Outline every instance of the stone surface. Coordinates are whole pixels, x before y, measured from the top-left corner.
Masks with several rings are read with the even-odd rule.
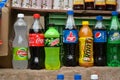
[[[56,80],[56,75],[59,74],[64,74],[65,78],[64,80],[74,80],[73,77],[74,79],[74,74],[81,74],[82,76],[82,80],[90,80],[90,75],[96,73],[94,74],[98,74],[99,76],[99,80],[120,80],[120,68],[118,67],[91,67],[87,68],[81,67],[62,67],[61,69],[57,70],[44,70],[46,69],[38,70],[33,70],[27,69],[23,70],[7,69],[0,69],[0,80]]]

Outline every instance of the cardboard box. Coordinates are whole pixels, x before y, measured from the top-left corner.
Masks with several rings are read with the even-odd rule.
[[[8,32],[9,28],[9,8],[8,7],[4,7],[3,9],[2,7],[2,14],[0,28],[0,41],[1,39],[3,43],[4,44],[0,45],[0,56],[7,56],[8,54],[8,36],[9,30]]]

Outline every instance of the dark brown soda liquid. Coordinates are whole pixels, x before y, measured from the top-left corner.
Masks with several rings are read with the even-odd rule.
[[[29,46],[29,49],[31,57],[29,61],[29,68],[32,69],[41,69],[45,68],[45,63],[44,65],[45,59],[45,55],[44,46]],[[29,34],[35,34],[42,33],[43,32],[42,29],[38,29],[38,32],[37,33],[32,29],[30,29],[29,32]]]
[[[106,9],[106,5],[95,5],[95,9],[98,10],[105,10]]]
[[[85,9],[88,10],[94,10],[94,2],[85,2]]]
[[[116,5],[108,4],[106,4],[106,10],[115,11],[116,9]]]
[[[84,9],[84,5],[80,4],[77,5],[76,3],[74,6],[73,4],[73,9],[76,10],[83,10]]]

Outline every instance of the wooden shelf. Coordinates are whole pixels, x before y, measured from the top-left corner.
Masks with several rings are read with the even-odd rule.
[[[68,11],[66,10],[52,9],[40,9],[28,8],[14,7],[10,8],[13,10],[19,11],[17,12],[22,12],[20,11],[24,12],[22,11],[27,12],[36,12],[49,13],[66,13]],[[110,16],[111,12],[111,11],[95,10],[74,10],[74,13],[89,14],[101,14],[105,15],[109,14]]]

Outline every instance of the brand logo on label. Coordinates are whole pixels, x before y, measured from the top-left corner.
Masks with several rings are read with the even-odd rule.
[[[93,39],[91,38],[87,38],[85,43],[84,56],[84,60],[89,62],[91,58],[90,58],[92,50],[92,45]]]
[[[67,38],[66,40],[70,42],[72,42],[76,41],[76,37],[74,36],[72,31],[70,31],[70,33]]]
[[[27,53],[25,49],[24,48],[20,48],[19,50],[18,48],[17,55],[21,57],[27,56]]]
[[[38,38],[36,40],[36,44],[43,44],[44,43],[44,39]]]
[[[101,33],[100,32],[96,32],[95,37],[96,38],[100,38],[101,37]]]
[[[54,46],[59,43],[59,39],[55,39],[52,43],[51,41],[51,46]]]
[[[119,32],[115,32],[115,34],[114,32],[110,39],[111,41],[120,40],[120,36]]]

